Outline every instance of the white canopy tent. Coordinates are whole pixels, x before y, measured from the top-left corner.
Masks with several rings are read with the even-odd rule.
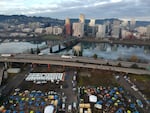
[[[50,106],[46,106],[44,110],[44,113],[54,113],[54,106],[52,105],[48,105]]]
[[[64,73],[29,73],[29,74],[26,78],[25,80],[28,81],[55,81],[53,80],[59,81],[63,81],[64,79]]]
[[[97,102],[97,96],[93,95],[90,95],[89,97],[89,101],[95,103]]]

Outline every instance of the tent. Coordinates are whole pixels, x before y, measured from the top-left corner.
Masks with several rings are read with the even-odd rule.
[[[95,104],[94,107],[98,109],[102,109],[102,105],[98,104]]]
[[[116,113],[123,113],[123,110],[121,108],[117,110]]]
[[[50,106],[46,106],[44,110],[44,113],[53,113],[54,111],[54,106],[52,105],[48,105]]]
[[[93,103],[97,102],[97,96],[93,95],[90,95],[89,97],[89,101],[91,102],[95,102]]]

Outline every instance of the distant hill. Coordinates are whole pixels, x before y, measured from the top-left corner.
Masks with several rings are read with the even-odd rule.
[[[136,26],[145,26],[150,25],[150,21],[137,21],[136,24]]]
[[[99,24],[103,24],[108,21],[112,23],[115,19],[116,20],[122,21],[116,18],[111,18],[109,19],[96,19],[96,22],[94,23]],[[136,25],[137,27],[140,26],[145,26],[150,25],[150,21],[136,21]],[[78,20],[80,19],[70,19],[71,21],[71,23],[76,22],[80,21]],[[90,19],[86,19],[85,22],[87,25],[90,21]]]
[[[30,22],[40,22],[45,24],[45,26],[49,26],[53,25],[51,26],[58,25],[64,25],[65,21],[64,20],[56,19],[48,17],[37,17],[33,16],[17,15],[0,15],[0,22],[3,23],[7,23],[16,25],[19,24],[26,24]],[[116,18],[111,18],[109,19],[96,19],[96,24],[102,24],[106,22],[106,21],[110,21],[111,23],[115,20],[120,20]],[[145,26],[150,25],[150,21],[137,21],[136,24],[136,26]],[[80,19],[73,18],[69,20],[72,22],[70,23],[78,22],[79,20]],[[91,21],[88,19],[86,19],[85,22],[87,24]]]
[[[43,23],[48,26],[51,25],[64,25],[64,20],[55,19],[48,17],[38,17],[32,16],[34,17],[22,15],[9,15],[11,16],[7,15],[0,15],[0,22],[4,23],[8,23],[13,24],[11,23],[16,24],[26,24],[30,22],[39,22]]]

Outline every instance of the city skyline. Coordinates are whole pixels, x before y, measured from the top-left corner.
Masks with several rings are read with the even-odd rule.
[[[0,14],[9,15],[14,15],[14,14],[18,15],[37,16],[49,17],[56,18],[65,19],[66,17],[73,18],[77,18],[80,13],[83,13],[85,16],[85,18],[93,18],[97,19],[108,18],[113,18],[128,19],[134,18],[137,20],[143,20],[147,21],[150,20],[150,16],[149,13],[150,7],[149,9],[150,2],[149,0],[145,0],[143,3],[142,0],[133,0],[135,1],[129,0],[101,0],[103,1],[94,0],[96,1],[88,0],[86,2],[81,0],[56,0],[58,1],[50,0],[52,1],[47,0],[41,1],[43,0],[31,0],[33,1],[27,0],[12,0],[12,2],[11,2],[8,0],[1,0],[0,3],[1,8],[0,13]]]

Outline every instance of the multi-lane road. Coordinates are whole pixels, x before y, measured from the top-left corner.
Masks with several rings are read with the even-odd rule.
[[[51,54],[53,55],[40,55],[42,56],[31,54],[17,54],[12,56],[6,57],[0,57],[0,62],[18,62],[29,63],[46,64],[60,65],[65,66],[79,67],[90,68],[96,69],[111,70],[116,71],[129,73],[142,74],[150,74],[150,71],[146,70],[147,67],[150,66],[150,64],[148,63],[136,63],[138,67],[142,68],[140,69],[134,69],[130,67],[134,64],[135,64],[134,62],[116,61],[110,60],[106,60],[97,58],[97,59],[85,57],[76,57],[72,56],[71,58],[63,58],[59,55]],[[121,67],[118,67],[118,63],[122,64],[121,65]]]

